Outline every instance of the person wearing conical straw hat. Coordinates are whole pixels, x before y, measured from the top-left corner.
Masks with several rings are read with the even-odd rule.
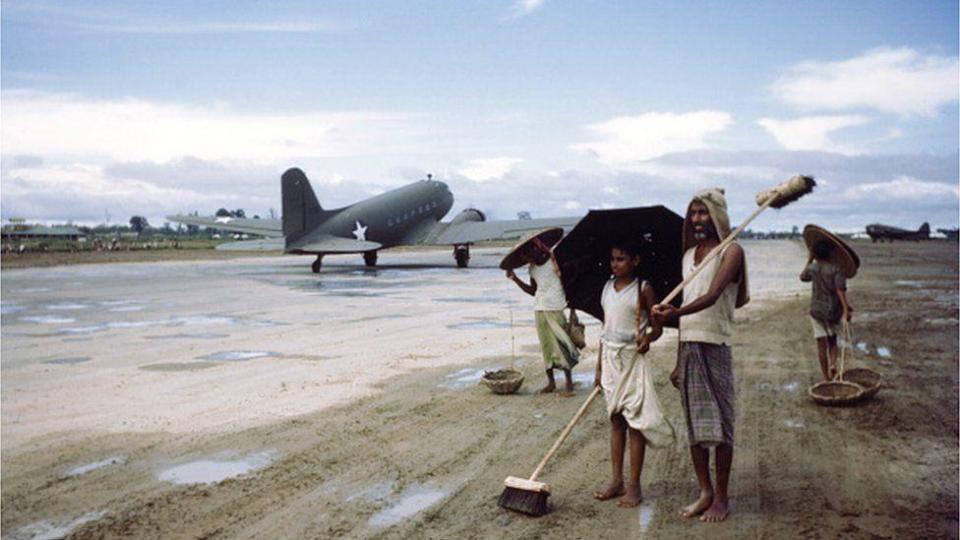
[[[814,225],[808,225],[804,230],[804,239],[810,251],[807,265],[800,275],[800,281],[811,283],[811,300],[809,312],[818,351],[818,359],[824,380],[833,380],[837,374],[836,366],[838,353],[837,338],[839,326],[842,320],[851,321],[853,308],[849,304],[846,293],[846,278],[855,276],[860,260],[848,245],[828,231]]]
[[[553,370],[558,369],[563,370],[566,380],[565,391],[560,394],[568,397],[573,395],[574,387],[571,370],[579,363],[579,350],[564,329],[566,322],[563,311],[567,306],[567,300],[562,286],[560,268],[550,248],[562,237],[562,229],[553,229],[560,234],[553,235],[547,230],[519,243],[503,260],[501,267],[506,269],[506,277],[511,280],[526,293],[534,297],[534,304],[536,327],[545,366],[547,384],[537,392],[542,393],[552,393],[557,389]],[[526,283],[515,274],[514,266],[526,263],[529,268],[530,283]]]
[[[733,458],[735,386],[730,344],[734,310],[749,302],[746,264],[743,248],[734,242],[729,244],[720,255],[707,262],[707,266],[685,286],[683,304],[679,309],[667,303],[653,306],[652,316],[663,323],[679,318],[679,343],[677,364],[670,376],[672,384],[679,389],[685,414],[692,462],[700,488],[700,494],[696,501],[680,510],[683,517],[698,517],[703,522],[723,521],[729,513],[728,485]],[[685,280],[713,249],[719,246],[723,239],[731,233],[724,191],[718,187],[697,192],[688,207],[683,227],[683,254],[682,267]],[[710,447],[715,453],[716,490],[710,476]]]

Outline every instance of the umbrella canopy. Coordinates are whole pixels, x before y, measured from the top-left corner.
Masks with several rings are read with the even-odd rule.
[[[825,240],[833,245],[829,259],[832,263],[838,266],[844,274],[846,278],[851,278],[855,276],[860,265],[860,261],[859,257],[853,249],[840,238],[823,228],[813,224],[808,224],[803,231],[804,240],[808,250],[812,252],[814,246],[818,241]]]
[[[531,232],[522,237],[517,243],[504,257],[499,265],[502,270],[512,270],[524,265],[526,261],[524,257],[526,252],[535,239],[539,239],[548,249],[554,246],[560,239],[563,235],[563,229],[559,227],[553,227]]]
[[[683,218],[662,205],[654,206],[607,210],[591,210],[555,248],[554,252],[561,267],[564,288],[570,307],[584,311],[601,320],[604,319],[600,299],[603,288],[610,276],[610,250],[613,243],[625,240],[638,245],[641,259],[640,277],[650,282],[661,299],[682,281],[682,234]],[[673,303],[679,306],[681,299],[679,295]]]

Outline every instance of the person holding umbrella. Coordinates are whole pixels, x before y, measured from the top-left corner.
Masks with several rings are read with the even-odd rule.
[[[538,232],[520,242],[504,258],[500,266],[506,270],[506,277],[515,283],[524,292],[534,297],[535,322],[548,382],[538,393],[552,393],[557,389],[553,369],[561,369],[564,373],[566,381],[564,396],[574,396],[574,387],[571,370],[579,363],[579,350],[565,331],[566,320],[562,311],[567,307],[567,300],[561,280],[560,268],[551,250],[551,246],[559,241],[563,233],[562,229],[554,228]],[[515,274],[514,269],[524,264],[529,266],[530,283],[526,283]]]
[[[730,345],[732,333],[734,309],[749,302],[746,265],[743,249],[737,243],[730,243],[719,256],[707,261],[707,266],[690,280],[684,290],[683,304],[678,308],[668,304],[658,304],[652,308],[652,317],[661,324],[679,319],[679,343],[677,364],[670,376],[671,381],[680,391],[687,424],[691,458],[700,488],[700,495],[696,501],[682,509],[681,516],[688,517],[699,516],[701,521],[716,522],[724,520],[729,513],[728,485],[733,456],[735,385]],[[689,204],[683,226],[683,249],[682,268],[685,281],[712,250],[720,245],[723,239],[731,233],[723,189],[713,188],[699,191]],[[709,466],[711,447],[715,447],[716,491],[711,480]]]

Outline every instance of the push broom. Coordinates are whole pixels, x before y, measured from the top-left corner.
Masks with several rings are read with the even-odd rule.
[[[545,465],[556,452],[601,390],[599,386],[596,386],[565,428],[528,479],[509,476],[504,480],[505,488],[498,501],[499,506],[536,517],[542,516],[550,511],[547,502],[550,492],[549,484],[536,481]],[[689,276],[664,298],[660,303],[670,303],[694,277],[728,245],[761,213],[769,207],[780,209],[813,191],[816,183],[812,177],[798,175],[770,189],[760,192],[756,197],[758,208],[739,226],[705,257]]]

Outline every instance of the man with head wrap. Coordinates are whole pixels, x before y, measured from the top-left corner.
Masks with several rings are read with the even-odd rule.
[[[687,423],[691,457],[700,487],[700,497],[680,512],[685,517],[700,516],[701,521],[714,522],[724,520],[729,512],[728,486],[733,454],[735,388],[730,347],[734,309],[748,303],[746,262],[742,248],[737,243],[730,243],[719,256],[713,259],[684,289],[684,300],[680,309],[663,303],[652,308],[652,316],[662,322],[679,319],[679,344],[677,364],[670,377],[673,384],[680,390]],[[684,279],[731,233],[723,189],[713,188],[699,191],[689,204],[683,228],[684,255],[682,264]],[[716,490],[711,480],[709,467],[710,447],[715,447]]]

